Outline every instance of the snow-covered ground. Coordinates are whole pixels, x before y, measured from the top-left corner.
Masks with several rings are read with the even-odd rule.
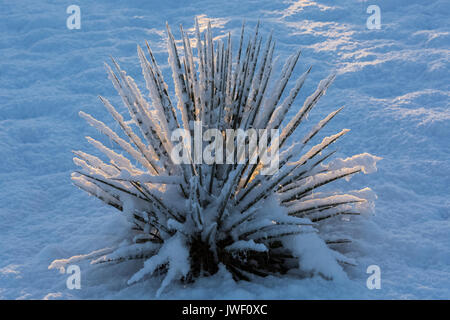
[[[358,260],[358,266],[347,269],[348,279],[329,282],[323,279],[268,278],[252,283],[234,283],[229,274],[223,272],[189,286],[171,285],[160,298],[252,298],[293,299],[340,298],[425,299],[450,298],[450,72],[450,3],[446,0],[342,0],[292,1],[256,0],[203,1],[199,0],[57,1],[2,0],[0,9],[0,299],[83,298],[153,299],[159,280],[151,279],[128,287],[126,280],[140,267],[134,263],[93,267],[81,262],[82,290],[68,290],[65,283],[67,276],[47,269],[52,260],[92,251],[120,241],[126,221],[118,213],[74,187],[69,180],[73,168],[71,150],[90,150],[83,137],[97,134],[77,116],[80,109],[114,125],[96,96],[100,94],[119,104],[119,99],[103,70],[103,62],[113,55],[139,84],[143,84],[135,47],[148,39],[160,63],[166,62],[164,32],[166,20],[176,29],[180,23],[191,29],[195,15],[201,22],[211,18],[214,33],[219,37],[230,30],[236,43],[241,23],[245,19],[251,30],[260,18],[265,34],[273,28],[279,54],[283,59],[299,47],[304,51],[295,75],[301,74],[311,64],[313,69],[299,100],[312,92],[318,81],[334,71],[338,73],[337,79],[311,115],[309,124],[344,104],[345,110],[330,124],[325,133],[335,132],[344,127],[353,130],[339,143],[341,156],[367,152],[383,157],[377,173],[355,177],[342,188],[371,187],[378,195],[376,215],[367,219],[358,219],[348,226],[359,241],[348,248]],[[81,30],[66,29],[66,7],[77,3],[81,8]],[[380,290],[368,290],[366,268],[373,263],[381,268],[382,286]],[[370,30],[366,28],[367,6],[375,4],[381,8],[381,30]],[[166,79],[171,79],[165,65]]]

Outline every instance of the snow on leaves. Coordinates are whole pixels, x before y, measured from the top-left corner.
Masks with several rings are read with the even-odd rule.
[[[277,80],[273,78],[275,45],[271,34],[264,42],[257,26],[254,34],[245,42],[243,25],[236,57],[232,49],[231,34],[225,43],[213,39],[210,25],[201,33],[197,21],[193,40],[181,29],[183,54],[178,48],[171,30],[167,25],[167,45],[177,101],[170,96],[161,71],[148,44],[146,53],[138,45],[138,55],[150,100],[146,99],[130,76],[112,59],[113,68],[106,64],[108,76],[121,97],[130,119],[126,120],[106,98],[99,97],[122,131],[118,134],[104,123],[85,113],[79,113],[89,124],[108,137],[116,145],[109,148],[99,141],[87,136],[88,141],[103,154],[105,160],[78,150],[74,152],[74,163],[81,168],[71,176],[75,185],[125,214],[132,225],[129,238],[116,247],[53,262],[48,268],[60,268],[71,262],[89,258],[93,264],[137,259],[144,260],[143,267],[128,280],[131,285],[155,273],[165,274],[157,296],[174,280],[194,281],[196,277],[212,275],[223,265],[236,280],[250,280],[256,276],[279,275],[298,268],[330,278],[343,276],[339,264],[353,262],[327,246],[349,241],[324,240],[328,236],[320,234],[320,224],[337,224],[336,216],[361,214],[373,207],[373,199],[367,189],[346,194],[316,191],[332,182],[355,174],[375,172],[378,158],[366,153],[325,163],[335,152],[328,148],[346,133],[348,128],[322,139],[319,143],[308,146],[321,129],[340,112],[342,107],[331,113],[312,128],[304,138],[289,144],[289,140],[335,79],[333,74],[322,81],[283,129],[282,124],[309,75],[311,68],[299,75],[290,93],[284,92],[299,60],[300,50],[289,57]],[[174,147],[170,134],[179,128],[193,134],[195,121],[201,121],[205,129],[215,128],[222,132],[228,129],[280,129],[281,134],[269,139],[261,155],[279,150],[279,170],[272,175],[262,175],[263,164],[260,156],[256,162],[250,162],[251,156],[239,163],[213,164],[197,163],[191,156],[185,164],[175,164],[170,155]],[[190,155],[192,142],[182,146]],[[190,41],[195,40],[196,57]]]

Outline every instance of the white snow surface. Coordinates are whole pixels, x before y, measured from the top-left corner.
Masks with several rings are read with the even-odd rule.
[[[177,39],[179,23],[191,33],[195,16],[199,17],[201,29],[210,18],[216,38],[224,38],[230,29],[236,48],[242,21],[246,20],[250,32],[261,19],[262,33],[268,35],[273,28],[277,45],[275,53],[283,61],[301,47],[302,54],[292,77],[297,79],[312,64],[312,70],[289,117],[299,110],[304,99],[314,91],[318,82],[335,71],[338,76],[296,134],[295,139],[301,139],[315,123],[340,106],[346,106],[315,139],[315,142],[346,127],[352,130],[335,145],[339,147],[336,157],[345,159],[353,154],[366,152],[384,158],[377,163],[378,171],[369,175],[360,174],[333,185],[348,191],[369,186],[377,195],[375,216],[357,218],[343,224],[342,230],[359,241],[342,247],[358,265],[345,267],[347,274],[331,282],[319,276],[301,279],[293,275],[258,279],[252,283],[235,283],[224,269],[213,277],[201,279],[193,285],[170,284],[158,299],[169,299],[448,299],[450,295],[450,90],[449,86],[450,2],[446,0],[341,0],[300,0],[296,1],[250,0],[84,1],[79,3],[81,10],[81,30],[66,29],[66,8],[73,3],[69,1],[3,0],[0,7],[0,299],[155,299],[162,278],[158,275],[130,285],[126,281],[144,265],[131,261],[113,265],[78,262],[82,272],[80,290],[66,289],[66,275],[48,267],[52,261],[76,256],[119,245],[124,238],[128,225],[125,217],[72,185],[70,175],[74,168],[71,150],[95,150],[83,137],[88,136],[101,139],[110,148],[113,142],[104,139],[77,114],[81,110],[117,129],[116,125],[98,99],[98,94],[106,97],[125,115],[118,96],[104,72],[103,63],[113,56],[147,95],[136,48],[149,41],[173,93],[165,46],[165,21],[170,24]],[[320,268],[322,260],[332,259],[314,254],[324,250],[311,236],[304,236],[313,245],[304,247],[300,255],[311,257],[307,266]],[[376,3],[381,9],[381,30],[366,29],[367,7]],[[370,290],[366,288],[367,267],[374,264],[381,268],[381,290]],[[288,92],[296,81],[291,81]]]

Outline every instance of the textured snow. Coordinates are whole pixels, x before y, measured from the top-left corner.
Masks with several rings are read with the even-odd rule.
[[[264,244],[260,243],[256,243],[252,240],[247,241],[241,240],[235,242],[231,245],[227,246],[226,249],[230,251],[251,250],[260,252],[264,252],[267,251],[267,247]]]
[[[314,66],[299,95],[303,99],[314,92],[316,83],[334,71],[338,76],[293,139],[300,140],[316,122],[341,106],[346,106],[314,140],[318,141],[345,128],[352,130],[339,140],[337,156],[344,159],[350,154],[366,152],[384,158],[377,165],[378,171],[370,176],[360,175],[336,184],[345,191],[365,184],[377,193],[375,216],[358,217],[343,225],[359,243],[342,245],[358,266],[343,268],[348,272],[336,281],[327,281],[319,276],[301,279],[295,277],[259,279],[253,283],[235,283],[224,269],[213,277],[185,287],[180,284],[169,285],[159,297],[187,299],[204,298],[240,299],[390,298],[448,298],[450,294],[450,182],[450,152],[448,141],[450,135],[449,76],[449,2],[445,0],[356,1],[352,0],[246,1],[142,1],[138,0],[81,2],[81,30],[67,30],[66,25],[66,3],[47,0],[39,1],[2,1],[0,13],[0,153],[0,298],[21,299],[119,298],[154,299],[161,280],[149,278],[142,282],[128,285],[127,280],[144,266],[130,262],[112,265],[78,262],[82,271],[81,290],[66,289],[67,275],[47,268],[53,260],[92,252],[107,247],[119,247],[128,226],[126,218],[73,186],[70,179],[74,167],[71,151],[89,148],[84,136],[98,138],[99,134],[77,116],[80,109],[115,129],[116,125],[96,96],[105,96],[122,112],[121,102],[104,71],[103,64],[113,55],[140,87],[144,87],[135,45],[149,41],[166,79],[170,78],[165,49],[165,21],[169,22],[177,38],[177,27],[181,22],[187,32],[192,32],[193,17],[198,15],[201,31],[209,18],[216,38],[225,38],[228,30],[232,31],[233,45],[237,45],[242,19],[252,29],[261,18],[261,33],[266,36],[272,28],[277,42],[275,54],[285,59],[300,47],[302,54],[294,71],[295,78]],[[382,280],[381,290],[366,289],[367,267],[373,264],[380,265]],[[381,30],[368,30],[366,9],[372,3],[381,7]],[[301,253],[311,267],[323,267],[327,262],[315,254],[318,247],[306,246]],[[340,274],[339,268],[331,265],[321,273],[328,275]],[[113,142],[102,140],[104,147],[113,148]],[[300,109],[294,105],[291,117]],[[277,78],[280,70],[273,70]],[[182,268],[173,271],[183,273]]]
[[[347,168],[357,166],[360,168],[363,173],[368,174],[373,173],[377,171],[376,165],[378,160],[379,161],[383,159],[380,157],[374,156],[367,153],[362,153],[364,154],[355,155],[351,157],[344,159],[339,158],[334,160],[330,162],[329,167],[331,169],[338,170],[343,168]]]
[[[302,266],[302,270],[316,274],[320,274],[326,278],[333,278],[334,281],[338,283],[347,278],[346,274],[336,260],[333,254],[316,233],[308,233],[299,235],[291,239],[292,243],[291,247],[294,252],[299,258],[299,262]]]

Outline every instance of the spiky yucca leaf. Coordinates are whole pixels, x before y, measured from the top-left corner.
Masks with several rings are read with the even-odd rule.
[[[147,55],[138,45],[138,55],[150,98],[149,102],[140,91],[132,78],[113,60],[113,68],[106,64],[107,73],[129,113],[131,119],[126,121],[106,98],[99,97],[124,134],[119,135],[102,122],[85,113],[79,113],[87,122],[104,134],[126,153],[121,154],[88,136],[88,141],[109,159],[109,163],[81,151],[76,151],[74,161],[81,169],[73,174],[72,179],[75,185],[119,210],[124,211],[134,226],[130,243],[115,249],[101,251],[85,256],[95,263],[121,261],[129,259],[145,259],[144,267],[129,280],[130,284],[159,269],[167,272],[160,291],[173,279],[192,280],[199,276],[214,274],[222,263],[236,279],[249,279],[254,275],[263,276],[282,273],[301,266],[295,253],[285,245],[285,240],[306,232],[317,232],[317,223],[325,223],[338,215],[356,215],[371,205],[360,193],[348,194],[312,192],[320,187],[339,179],[345,178],[374,166],[379,158],[364,154],[326,165],[325,161],[335,153],[327,148],[346,133],[346,129],[323,139],[318,144],[307,147],[310,141],[342,108],[337,109],[322,120],[301,139],[289,145],[287,141],[332,83],[334,75],[323,80],[283,128],[281,126],[286,115],[293,105],[311,69],[300,75],[289,93],[283,94],[300,56],[300,50],[288,58],[278,78],[274,78],[274,42],[271,34],[264,44],[257,25],[253,36],[245,43],[243,25],[236,57],[233,53],[230,34],[226,42],[213,42],[210,23],[202,34],[196,20],[193,40],[181,29],[183,56],[180,51],[169,27],[167,25],[167,46],[177,100],[173,101],[156,60],[148,44],[146,45]],[[243,161],[230,164],[213,163],[209,165],[194,161],[195,143],[184,143],[181,150],[188,158],[188,164],[177,164],[171,156],[176,146],[170,135],[177,129],[185,129],[194,137],[195,126],[200,120],[203,129],[216,128],[225,135],[226,129],[280,129],[280,134],[274,138],[269,136],[267,147],[260,148],[256,163],[250,161],[256,150],[249,149],[249,156]],[[279,169],[271,175],[262,175],[263,156],[277,152],[279,147]],[[72,260],[55,260],[49,268],[60,267]],[[326,240],[328,245],[347,243],[348,239]],[[234,140],[229,147],[238,147],[239,140]],[[131,122],[137,126],[139,133],[130,126]]]

